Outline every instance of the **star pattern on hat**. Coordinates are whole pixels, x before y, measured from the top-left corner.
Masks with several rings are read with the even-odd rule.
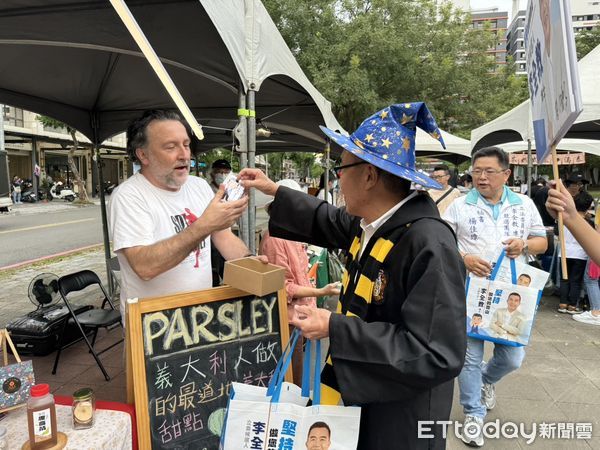
[[[390,106],[383,109],[365,120],[352,136],[352,141],[360,148],[368,153],[373,152],[379,157],[406,167],[414,167],[415,163],[414,149],[415,145],[416,125],[420,126],[433,137],[441,141],[441,135],[433,117],[424,104],[420,102],[416,102]],[[388,158],[382,158],[385,153]]]
[[[365,119],[359,127],[348,137],[324,128],[328,136],[350,152],[386,171],[427,187],[440,188],[438,183],[427,176],[419,173],[416,169],[415,140],[417,126],[422,129],[436,139],[445,147],[441,133],[431,113],[423,102],[409,102],[389,106]]]

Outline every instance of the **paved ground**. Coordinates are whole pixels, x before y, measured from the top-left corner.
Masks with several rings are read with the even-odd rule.
[[[4,214],[15,215],[20,215],[37,214],[51,212],[83,207],[83,206],[61,200],[54,200],[49,202],[27,203],[17,204],[13,205],[10,212]],[[100,201],[99,198],[92,198],[89,200],[96,205],[100,205]]]
[[[527,445],[524,439],[487,439],[486,448],[500,449],[517,448],[570,449],[600,449],[600,328],[575,322],[570,316],[555,312],[558,298],[545,296],[537,318],[530,345],[522,368],[502,381],[497,387],[498,405],[488,416],[487,421],[523,422],[527,431],[531,431],[532,423],[592,423],[592,439],[538,439],[531,445]],[[107,383],[84,346],[80,345],[64,351],[56,376],[50,374],[55,354],[42,358],[33,358],[37,381],[50,382],[53,392],[70,396],[78,387],[91,386],[102,400],[125,401],[125,378],[121,345],[101,356],[112,379]],[[27,287],[35,274],[49,271],[59,276],[85,268],[96,271],[105,282],[106,277],[104,265],[103,251],[99,249],[56,261],[46,262],[37,266],[6,273],[0,272],[2,287],[0,294],[0,326],[34,308],[27,298]],[[114,330],[99,339],[98,346],[102,348],[120,338],[120,330]],[[451,420],[459,420],[463,418],[456,391]],[[451,434],[447,442],[450,450],[467,448]],[[99,292],[91,292],[90,296],[98,302]]]

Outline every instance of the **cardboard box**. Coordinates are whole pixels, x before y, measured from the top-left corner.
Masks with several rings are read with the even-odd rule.
[[[224,269],[224,284],[231,286],[258,296],[263,296],[278,291],[284,287],[285,271],[282,267],[270,264],[265,264],[254,258],[249,257],[226,261]]]

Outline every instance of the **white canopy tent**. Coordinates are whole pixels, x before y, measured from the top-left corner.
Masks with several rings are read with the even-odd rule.
[[[564,138],[591,139],[600,139],[600,92],[598,88],[600,60],[600,45],[579,61],[579,70],[583,107],[583,111]],[[472,131],[471,136],[471,147],[473,151],[487,146],[522,140],[534,142],[530,105],[531,101],[527,100],[506,113],[486,124]]]
[[[333,129],[342,129],[331,113],[331,105],[305,77],[260,0],[127,0],[128,6],[188,105],[204,129],[205,139],[198,145],[203,150],[237,142],[243,165],[254,166],[255,149],[323,152],[327,142],[317,126],[324,124]],[[88,0],[21,0],[0,3],[0,60],[5,62],[0,73],[0,102],[55,118],[82,132],[97,149],[105,139],[125,130],[128,123],[147,109],[173,109],[174,105],[108,1]],[[242,233],[253,251],[254,210],[251,196],[248,220],[243,223]],[[104,195],[100,188],[107,272],[110,253]],[[263,142],[256,134],[256,120],[267,123],[273,136]],[[96,164],[98,179],[102,179],[102,164]],[[32,167],[38,157],[32,152]],[[7,156],[0,147],[0,159]],[[98,150],[96,162],[102,161]]]
[[[590,154],[600,156],[600,141],[596,140],[575,139],[565,138],[558,145],[557,150],[560,151],[582,153]],[[520,141],[518,142],[512,142],[500,145],[502,149],[509,153],[528,151],[528,143],[524,141]],[[535,150],[534,144],[531,150]]]
[[[441,146],[440,142],[432,137],[427,133],[419,128],[417,128],[416,141],[415,145],[417,156],[426,156],[454,162],[456,164],[464,161],[470,159],[471,155],[470,146],[470,141],[451,134],[443,130],[440,130],[443,139],[446,146],[446,150]]]

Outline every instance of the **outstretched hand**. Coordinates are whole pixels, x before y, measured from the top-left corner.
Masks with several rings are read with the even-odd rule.
[[[225,193],[224,185],[221,185],[215,195],[213,199],[198,220],[207,228],[210,233],[231,227],[242,214],[247,206],[248,198],[247,196],[235,201],[226,202],[222,201]]]
[[[264,193],[264,194],[274,196],[278,188],[278,185],[270,179],[259,169],[254,169],[246,168],[241,170],[237,178],[242,181],[245,188],[249,188],[253,187]]]
[[[546,203],[546,208],[551,216],[555,219],[557,218],[558,212],[562,212],[564,223],[568,222],[577,216],[577,212],[575,206],[573,198],[566,188],[564,186],[561,180],[558,180],[558,185],[555,181],[550,181],[551,188],[548,192],[548,197]]]
[[[319,296],[332,296],[339,295],[341,291],[340,287],[342,283],[336,282],[332,283],[330,283],[320,288],[320,292],[321,292]]]

